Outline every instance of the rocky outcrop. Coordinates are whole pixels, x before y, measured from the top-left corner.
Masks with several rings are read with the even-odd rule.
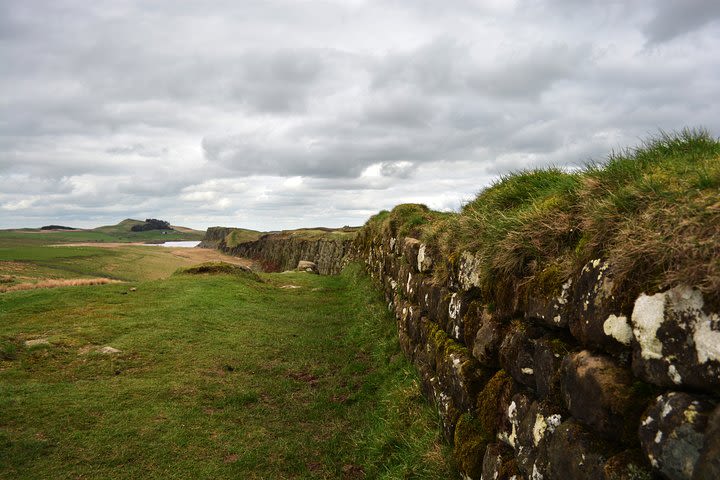
[[[340,229],[310,229],[264,233],[221,227],[208,228],[206,236],[200,246],[218,249],[229,255],[251,259],[257,262],[264,271],[273,272],[295,270],[302,260],[315,263],[317,272],[324,275],[338,274],[347,263],[357,228],[347,227]]]
[[[425,394],[437,407],[464,478],[591,479],[719,479],[720,416],[720,315],[707,305],[718,305],[718,298],[705,298],[699,290],[683,284],[661,291],[635,292],[621,291],[613,277],[612,265],[602,259],[594,259],[552,291],[509,292],[510,303],[501,306],[483,298],[479,282],[481,262],[471,251],[458,252],[450,258],[441,258],[431,244],[404,236],[391,226],[361,229],[355,244],[355,256],[366,264],[370,274],[383,289],[389,307],[396,317],[400,344],[420,374]]]
[[[235,229],[223,227],[211,227],[207,229],[204,237],[198,246],[200,248],[209,248],[216,249],[220,248],[220,244],[225,244],[227,236]]]

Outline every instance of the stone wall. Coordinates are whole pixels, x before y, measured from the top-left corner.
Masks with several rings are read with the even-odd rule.
[[[372,277],[380,284],[397,322],[400,345],[419,371],[425,393],[439,409],[445,436],[454,444],[454,454],[465,479],[498,480],[515,478],[542,479],[720,479],[720,325],[717,292],[713,298],[688,285],[678,285],[666,291],[639,293],[632,303],[613,281],[612,266],[600,258],[589,263],[552,295],[540,292],[514,299],[511,308],[496,306],[480,297],[477,272],[481,265],[472,252],[458,252],[454,259],[440,259],[431,246],[387,230],[381,233],[365,227],[357,237],[354,254],[365,262]],[[450,277],[440,281],[433,273],[441,261]]]

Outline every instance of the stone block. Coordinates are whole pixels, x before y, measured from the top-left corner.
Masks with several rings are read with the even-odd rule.
[[[480,272],[481,264],[479,259],[475,255],[467,251],[461,253],[458,265],[457,281],[460,287],[464,290],[468,290],[480,287]]]
[[[520,473],[517,468],[513,449],[502,443],[491,443],[486,448],[483,460],[482,479],[503,480],[518,480],[520,477]]]
[[[464,317],[472,298],[468,293],[460,291],[451,293],[448,302],[448,311],[446,328],[445,329],[449,336],[454,340],[459,342],[465,344],[465,330]]]
[[[493,441],[493,437],[487,433],[482,427],[478,419],[468,413],[461,415],[456,425],[454,434],[453,451],[453,457],[463,478],[478,479],[482,476],[484,455],[488,444]]]
[[[709,417],[705,433],[705,441],[699,458],[695,466],[693,476],[693,480],[705,480],[720,479],[720,406],[717,406],[713,412]]]
[[[551,327],[564,328],[568,325],[569,317],[569,312],[571,308],[572,278],[563,284],[559,293],[554,296],[548,296],[538,293],[532,293],[527,296],[523,310],[524,310],[525,318],[541,325]]]
[[[529,411],[532,404],[532,399],[525,393],[519,392],[514,394],[504,410],[502,418],[497,430],[497,438],[518,451],[520,444],[518,437],[521,422]]]
[[[299,271],[317,274],[319,273],[318,268],[315,262],[304,260],[299,260],[296,270]]]
[[[715,407],[715,403],[704,397],[678,392],[671,392],[658,397],[644,414],[639,431],[640,442],[643,450],[653,468],[665,478],[672,480],[690,480],[694,478],[695,469],[705,444],[705,431],[710,415]]]
[[[599,440],[575,420],[569,419],[561,424],[553,433],[548,442],[547,449],[547,478],[552,479],[605,480],[604,466],[608,458],[614,454],[610,446]]]
[[[447,339],[439,354],[437,361],[437,375],[444,392],[453,399],[454,404],[463,412],[471,411],[475,408],[477,396],[489,376],[487,371],[480,366],[467,350],[456,344],[451,339]]]
[[[636,375],[651,383],[662,386],[684,386],[709,391],[716,390],[720,385],[720,315],[706,308],[702,292],[687,286],[678,286],[670,290],[652,295],[642,295],[636,300],[631,319],[634,336],[633,347],[633,370]]]
[[[640,416],[651,399],[640,389],[636,388],[635,381],[629,369],[621,367],[609,356],[595,354],[585,350],[580,352],[567,355],[562,364],[562,391],[566,406],[573,417],[586,425],[606,439],[618,442],[630,442],[635,438]]]
[[[549,439],[562,422],[566,415],[563,409],[549,403],[533,401],[522,418],[520,418],[517,432],[515,450],[518,469],[530,478],[544,478],[547,474],[547,467],[549,462],[547,448]]]
[[[403,258],[407,264],[411,266],[412,270],[417,273],[421,270],[418,269],[418,261],[417,261],[421,243],[420,241],[414,238],[409,237],[405,237],[402,241],[402,254]]]
[[[641,480],[645,479],[649,480],[654,478],[649,465],[642,452],[638,449],[632,449],[621,452],[610,457],[604,465],[605,480]]]
[[[517,386],[509,375],[505,371],[501,370],[493,375],[487,382],[478,396],[477,403],[477,415],[484,429],[494,436],[496,436],[500,430],[504,430],[508,435],[513,430],[507,419],[507,412],[513,397],[519,390]]]
[[[629,323],[627,312],[623,311],[622,298],[619,291],[619,287],[613,278],[611,266],[607,261],[597,259],[590,262],[584,266],[575,284],[571,302],[571,310],[569,325],[571,332],[584,346],[599,347],[611,352],[617,352],[629,349],[632,337],[632,330]]]
[[[431,272],[433,268],[436,263],[435,257],[435,253],[432,248],[424,243],[420,245],[417,256],[417,268],[419,272],[427,273]]]
[[[499,353],[500,364],[512,377],[517,382],[529,388],[534,390],[536,386],[534,367],[534,344],[533,339],[538,338],[546,332],[539,327],[517,320],[511,323],[500,346]]]
[[[480,319],[479,327],[472,345],[472,351],[474,356],[481,364],[493,367],[500,368],[499,355],[500,346],[505,335],[506,325],[498,320],[490,313],[483,309]]]
[[[547,335],[534,341],[533,354],[533,366],[535,374],[536,387],[535,391],[538,399],[550,401],[554,403],[562,403],[561,386],[561,367],[562,361],[569,352],[571,347],[560,339]]]

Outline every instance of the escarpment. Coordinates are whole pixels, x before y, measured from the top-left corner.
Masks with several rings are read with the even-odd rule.
[[[296,269],[301,260],[312,262],[316,265],[318,273],[325,275],[338,274],[347,263],[352,244],[357,228],[347,227],[340,229],[315,228],[266,233],[234,228],[213,227],[208,229],[206,236],[201,245],[207,248],[216,248],[230,255],[248,258],[257,261],[265,271],[276,272]]]

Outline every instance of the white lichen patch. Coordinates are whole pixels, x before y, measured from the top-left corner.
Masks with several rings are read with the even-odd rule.
[[[664,418],[669,414],[672,412],[672,406],[668,400],[664,405],[661,413],[661,417]],[[650,420],[652,420],[649,416]]]
[[[562,421],[562,416],[559,414],[553,414],[546,418],[547,428],[547,430],[551,433],[553,433],[557,427],[559,427]]]
[[[659,293],[651,296],[643,294],[636,300],[632,314],[633,333],[641,349],[641,354],[644,359],[662,359],[662,353],[663,345],[657,337],[657,332],[664,320],[665,300],[665,293]]]
[[[507,417],[511,425],[511,433],[503,432],[498,432],[498,439],[515,448],[516,447],[517,431],[517,426],[518,422],[517,417],[517,406],[513,400],[508,407],[507,412]]]
[[[522,368],[521,371],[524,374],[528,375],[532,375],[534,372],[535,371],[531,368],[529,368],[525,367],[527,368]]]
[[[603,326],[604,333],[608,336],[612,337],[619,342],[625,345],[630,345],[633,335],[633,329],[629,324],[626,316],[617,316],[613,314],[608,317],[604,323]]]
[[[682,378],[681,376],[674,365],[669,365],[668,368],[668,375],[675,384],[678,385],[682,383]]]
[[[649,416],[645,418],[641,423],[642,426],[646,426],[655,421],[654,420],[652,417],[651,417]]]
[[[461,298],[457,293],[453,293],[450,300],[448,310],[449,317],[454,320],[458,317],[461,307]]]
[[[568,279],[562,286],[561,294],[560,295],[556,300],[556,301],[559,305],[563,305],[567,304],[569,298],[569,294],[570,288],[572,285],[572,279]]]
[[[533,441],[535,446],[537,446],[543,438],[547,429],[547,424],[543,415],[539,414],[536,414],[536,419],[533,428]]]
[[[411,284],[412,278],[412,274],[410,273],[408,273],[407,283],[406,284],[406,288],[405,288],[407,293],[410,294],[412,293]]]
[[[663,435],[662,431],[658,431],[656,434],[654,441],[656,443],[660,443],[662,440]]]
[[[702,364],[712,360],[720,363],[720,317],[715,313],[710,316],[705,315],[696,323],[693,338],[697,354],[698,362]]]
[[[480,267],[478,259],[470,252],[464,251],[461,255],[459,265],[458,279],[462,288],[467,290],[473,287],[479,287],[480,285],[479,267]]]
[[[459,355],[452,353],[454,354],[450,354],[450,358],[453,364],[453,368],[454,366],[456,369],[461,365],[462,361]]]
[[[533,468],[532,472],[531,477],[532,480],[543,480],[544,478],[544,476],[538,471],[537,466],[536,464],[533,464]]]
[[[427,257],[426,248],[426,244],[421,244],[419,248],[417,259],[417,267],[418,271],[423,272],[427,271],[431,268],[432,260],[428,255]]]

